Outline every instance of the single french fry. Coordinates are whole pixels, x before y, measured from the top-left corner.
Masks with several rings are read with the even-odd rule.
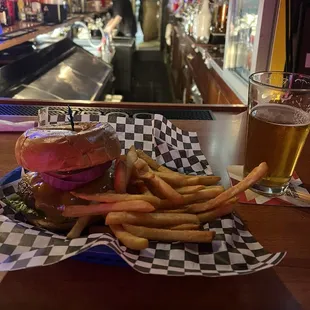
[[[161,165],[158,169],[159,172],[166,172],[167,173],[174,172],[174,171],[166,167]]]
[[[209,188],[208,188],[193,194],[183,195],[185,204],[189,204],[194,202],[213,198],[217,196],[221,193],[224,192],[224,188],[221,186],[213,186]]]
[[[161,178],[166,182],[172,186],[175,187],[195,186],[196,185],[214,185],[216,184],[220,181],[220,177],[216,176],[192,176],[185,175],[175,172],[165,173],[167,172],[157,172],[155,171],[154,173]]]
[[[113,203],[92,204],[90,205],[74,205],[64,206],[58,209],[62,210],[62,215],[65,217],[82,217],[92,215],[99,215],[106,214],[110,212],[132,211],[141,212],[153,212],[155,209],[151,204],[145,201],[137,200],[131,201],[121,201]]]
[[[207,203],[203,202],[199,202],[201,203],[197,203],[187,206],[187,212],[192,214],[196,214],[195,210],[196,210],[202,207]],[[238,200],[238,198],[236,197],[234,197],[228,200],[223,203],[218,207],[217,208],[228,205],[235,204]],[[197,216],[199,214],[198,212]]]
[[[86,216],[80,217],[76,222],[75,224],[67,235],[68,240],[69,239],[79,238],[83,230],[87,227],[91,220],[92,216],[88,215]]]
[[[186,230],[184,231],[189,230],[199,230],[200,226],[199,224],[191,224],[187,223],[189,224],[182,224],[169,227],[170,230]]]
[[[204,185],[196,185],[194,186],[187,186],[174,189],[179,193],[183,195],[186,194],[192,194],[200,191],[206,188],[205,187]]]
[[[149,179],[154,177],[154,173],[153,172],[148,165],[143,159],[139,158],[138,158],[134,164],[135,172],[136,177],[144,176],[144,177]]]
[[[202,223],[210,222],[220,217],[228,214],[232,212],[234,208],[234,204],[232,203],[224,203],[223,205],[209,211],[202,213],[197,214],[198,217]]]
[[[204,204],[200,204],[196,206],[190,207],[191,213],[198,213],[213,209],[222,204],[226,201],[236,196],[250,187],[258,181],[264,176],[265,176],[268,170],[268,165],[264,162],[257,167],[252,170],[244,179],[234,186],[225,191],[213,199],[209,200]]]
[[[146,195],[140,195],[124,194],[108,193],[104,193],[88,194],[82,193],[72,192],[72,195],[79,198],[90,201],[103,202],[109,203],[125,201],[140,200],[146,201],[155,206],[160,205],[160,200],[158,197]]]
[[[150,240],[161,241],[178,241],[185,242],[204,243],[208,243],[212,241],[215,235],[215,231],[185,231],[173,230],[165,229],[151,228],[140,226],[136,226],[128,224],[123,224],[124,229],[130,233],[138,237],[145,238]]]
[[[204,207],[206,203],[207,202],[200,202],[202,203],[198,203],[192,204],[187,206],[187,212],[191,214],[195,214],[198,213],[198,214],[200,213],[195,210],[198,210]],[[226,201],[222,204],[219,207],[223,206],[227,204],[235,204],[238,200],[237,196],[232,198]]]
[[[238,201],[239,200],[237,196],[235,196],[225,202],[225,204],[236,204]]]
[[[166,167],[159,164],[149,156],[146,154],[141,150],[137,150],[138,156],[145,161],[149,165],[151,169],[156,170],[162,172],[166,172],[168,173],[173,172],[173,171]]]
[[[149,244],[148,240],[147,239],[135,236],[128,232],[120,225],[110,225],[110,227],[116,237],[120,241],[127,247],[133,250],[142,250],[147,248]]]
[[[127,185],[127,179],[128,181],[127,175],[127,171],[126,158],[125,160],[122,158],[120,158],[116,160],[115,168],[114,183],[114,188],[116,193],[126,193]]]
[[[127,212],[110,212],[106,217],[106,225],[123,224],[130,224],[142,226],[153,227],[162,227],[183,224],[190,223],[199,224],[199,220],[197,216],[192,214],[183,214],[185,213],[180,214],[158,213],[149,213]]]
[[[129,181],[133,172],[134,163],[138,160],[138,156],[136,150],[134,146],[133,147],[132,145],[127,154],[127,158],[126,162],[127,168],[126,183],[128,184]]]
[[[158,163],[149,156],[146,154],[141,150],[137,150],[138,157],[143,160],[148,164],[150,168],[154,170],[158,170],[160,166]]]
[[[182,207],[184,208],[176,209],[158,209],[154,212],[159,213],[187,213],[187,207]]]
[[[201,185],[206,185],[206,186],[210,185],[214,185],[218,183],[221,179],[220,177],[216,176],[209,176],[206,175],[202,176],[195,176],[187,177],[186,179],[186,183],[188,186]]]

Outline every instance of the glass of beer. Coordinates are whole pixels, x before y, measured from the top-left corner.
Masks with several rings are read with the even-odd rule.
[[[244,173],[245,176],[255,167],[262,162],[266,162],[269,168],[268,175],[252,187],[253,190],[269,196],[275,196],[284,194],[288,186],[300,154],[308,135],[310,127],[310,76],[292,73],[274,72],[260,72],[250,75],[247,132]]]

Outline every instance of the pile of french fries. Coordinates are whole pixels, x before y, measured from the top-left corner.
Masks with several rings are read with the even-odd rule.
[[[84,228],[99,216],[105,216],[105,224],[109,226],[114,235],[127,247],[134,250],[141,250],[147,248],[150,240],[161,241],[179,241],[184,242],[207,243],[212,241],[215,235],[215,231],[206,231],[201,229],[203,224],[222,216],[231,213],[237,200],[236,196],[250,187],[267,173],[268,168],[266,163],[262,163],[257,167],[241,182],[225,191],[222,186],[216,185],[221,179],[216,176],[197,176],[181,174],[160,165],[141,150],[137,150],[132,146],[127,154],[120,157],[115,164],[114,192],[88,194],[77,191],[71,193],[77,197],[89,201],[90,205],[71,205],[63,207],[63,216],[78,219],[75,225],[66,237],[71,238],[79,237]],[[107,227],[97,228],[91,232],[108,232]]]

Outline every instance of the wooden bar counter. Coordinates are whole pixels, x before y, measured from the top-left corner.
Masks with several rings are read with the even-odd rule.
[[[10,310],[17,309],[141,309],[299,309],[310,309],[310,209],[266,206],[240,205],[236,210],[240,215],[258,241],[270,252],[287,251],[287,255],[279,266],[250,275],[219,278],[189,277],[170,277],[142,275],[128,267],[117,267],[79,262],[71,259],[52,266],[11,272],[6,275],[0,285],[0,309]],[[216,121],[174,120],[173,123],[184,130],[197,131],[202,148],[215,174],[221,175],[224,186],[230,186],[225,167],[231,164],[243,164],[246,115],[221,115]],[[1,133],[0,156],[0,175],[3,175],[17,166],[14,156],[14,146],[19,133]],[[298,165],[297,171],[306,185],[310,187],[310,140],[308,140]]]

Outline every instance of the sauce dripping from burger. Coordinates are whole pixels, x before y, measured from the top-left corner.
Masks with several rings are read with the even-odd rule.
[[[63,222],[64,218],[61,216],[61,212],[57,209],[59,206],[66,205],[86,205],[90,202],[75,197],[68,191],[63,191],[55,188],[50,185],[43,180],[40,173],[30,173],[30,185],[32,189],[35,202],[35,208],[40,210],[44,212],[46,218],[50,219],[54,222]],[[112,175],[110,171],[107,171],[104,175],[89,183],[84,185],[77,190],[84,193],[100,193],[108,191],[113,189]]]

